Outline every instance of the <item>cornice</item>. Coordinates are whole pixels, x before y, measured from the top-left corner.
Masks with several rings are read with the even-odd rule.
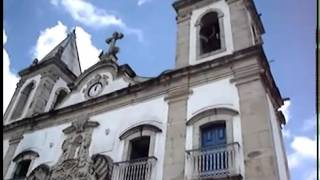
[[[159,76],[131,86],[116,91],[96,98],[91,99],[87,101],[76,104],[71,105],[63,108],[40,114],[35,116],[23,119],[4,126],[3,131],[5,133],[9,132],[23,126],[28,126],[32,129],[32,124],[37,124],[48,119],[56,119],[59,117],[78,112],[86,110],[86,109],[96,107],[104,103],[114,101],[131,95],[142,94],[146,92],[147,95],[137,98],[131,99],[135,101],[124,102],[127,103],[136,102],[148,99],[153,97],[162,95],[174,90],[177,87],[173,85],[169,86],[167,84],[173,84],[180,79],[184,78],[207,71],[212,71],[212,69],[219,68],[231,63],[235,63],[245,58],[263,53],[262,45],[257,45],[232,53],[234,54],[229,55],[209,61],[194,65],[183,67],[166,73]],[[155,92],[156,95],[149,94],[150,90],[162,86],[164,86],[163,90]],[[189,91],[183,91],[182,96],[183,96],[191,92]],[[120,103],[118,107],[124,104]],[[173,99],[175,96],[173,93]]]

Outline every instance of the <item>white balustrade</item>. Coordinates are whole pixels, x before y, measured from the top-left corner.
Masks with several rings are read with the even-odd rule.
[[[152,170],[156,162],[156,158],[154,157],[147,157],[149,158],[145,158],[134,160],[115,163],[114,162],[112,177],[113,180],[151,180],[151,176]]]
[[[233,143],[225,145],[210,148],[202,149],[191,150],[187,151],[188,163],[191,172],[188,174],[191,175],[191,179],[208,178],[216,177],[229,176],[233,175],[240,174],[240,170],[238,161],[239,161],[239,143]]]

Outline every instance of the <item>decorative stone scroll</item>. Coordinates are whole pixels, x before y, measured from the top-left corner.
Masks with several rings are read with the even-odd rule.
[[[97,166],[97,161],[96,163],[97,158],[93,159],[89,158],[89,149],[91,142],[91,138],[93,129],[99,126],[99,122],[87,121],[90,119],[86,116],[82,116],[76,120],[68,127],[63,130],[63,132],[66,136],[61,148],[62,148],[62,153],[58,161],[54,166],[50,167],[45,165],[41,165],[31,172],[31,173],[27,178],[27,180],[99,180],[103,177],[107,177],[109,171],[105,171],[102,169],[108,169],[109,166],[105,166],[108,168],[96,169],[102,166]],[[100,165],[107,165],[106,163],[102,163],[101,158],[99,159]]]
[[[73,122],[70,126],[63,130],[67,137],[63,143],[61,149],[62,147],[62,154],[59,159],[56,165],[52,168],[50,180],[63,180],[61,179],[70,180],[95,180],[94,166],[93,162],[89,156],[89,149],[91,142],[91,138],[94,127],[100,126],[98,122],[87,121],[90,119],[87,117],[81,117]]]
[[[99,122],[90,121],[86,115],[80,117],[73,121],[71,125],[63,130],[63,132],[66,136],[66,138],[61,146],[62,152],[58,161],[54,166],[50,167],[44,164],[41,165],[34,169],[26,179],[27,180],[111,180],[112,174],[112,159],[107,156],[100,154],[96,154],[89,158],[89,147],[90,147],[93,129],[99,126]]]

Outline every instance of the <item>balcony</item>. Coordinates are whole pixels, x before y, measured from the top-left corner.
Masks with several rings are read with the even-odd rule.
[[[187,151],[188,175],[188,179],[241,179],[240,171],[239,158],[239,143],[233,143],[225,145],[209,148],[203,149],[199,149],[191,150]]]
[[[151,174],[157,160],[155,157],[147,157],[149,158],[144,158],[133,160],[121,162],[114,163],[112,179],[115,180],[151,180]]]

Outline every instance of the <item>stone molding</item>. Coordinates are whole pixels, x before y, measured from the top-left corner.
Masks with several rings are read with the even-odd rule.
[[[221,114],[227,114],[233,116],[238,115],[239,113],[239,112],[233,109],[228,108],[224,107],[214,107],[216,108],[208,109],[198,113],[191,118],[186,122],[186,125],[191,125],[203,118],[206,117]]]
[[[34,159],[39,157],[39,154],[36,152],[32,150],[26,150],[20,153],[14,158],[13,159],[12,161],[14,162],[18,162],[25,159]]]
[[[165,96],[164,100],[167,101],[169,102],[167,103],[173,103],[171,102],[179,101],[185,99],[187,99],[189,95],[190,95],[194,92],[188,88],[186,89],[181,89],[172,91],[167,94],[167,96]]]
[[[133,127],[130,128],[121,133],[121,135],[119,137],[120,140],[123,140],[133,134],[137,132],[141,132],[145,130],[148,130],[156,132],[162,132],[162,130],[158,127],[154,125],[148,124],[143,124]]]
[[[201,8],[205,6],[209,6],[208,5],[218,1],[220,0],[186,0],[188,1],[184,0],[180,0],[173,3],[174,10],[175,9],[178,13],[182,10],[180,9],[187,9],[188,6],[189,7],[191,8],[188,8],[189,11],[193,11],[195,9]]]
[[[21,143],[19,142],[25,137],[22,135],[17,135],[19,136],[12,137],[9,141],[9,145]]]
[[[232,67],[239,63],[246,62],[249,57],[257,56],[263,58],[259,61],[266,61],[261,44],[238,51],[231,55],[229,55],[210,61],[203,62],[195,65],[181,68],[171,71],[163,75],[128,87],[114,92],[91,99],[87,101],[38,115],[31,118],[25,118],[19,121],[16,121],[4,126],[4,137],[8,136],[21,128],[28,130],[34,129],[36,127],[30,128],[29,125],[36,124],[38,129],[46,127],[51,124],[59,124],[69,122],[71,121],[75,114],[83,112],[87,107],[94,108],[94,112],[90,111],[87,115],[93,115],[108,111],[134,103],[142,102],[149,99],[165,95],[170,91],[176,88],[175,84],[182,80],[180,78],[193,77],[189,79],[189,87],[197,86],[198,85],[221,78],[234,75],[235,70],[231,69],[220,69],[227,65]],[[281,95],[276,92],[272,99],[281,97]],[[202,77],[203,73],[208,73],[207,75]],[[273,78],[267,80],[273,82]]]

